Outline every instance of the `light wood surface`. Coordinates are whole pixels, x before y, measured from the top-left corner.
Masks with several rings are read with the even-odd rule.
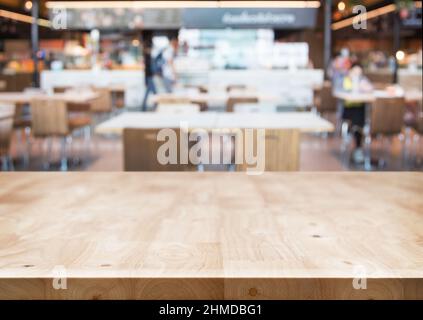
[[[213,112],[208,112],[184,114],[164,114],[153,112],[125,112],[104,122],[96,126],[95,132],[101,134],[116,134],[121,135],[126,128],[150,129],[163,128],[179,128],[182,123],[187,123],[190,128],[198,128],[211,129],[215,126],[217,119],[217,113]]]
[[[124,147],[124,171],[188,171],[190,165],[176,164],[168,164],[166,165],[160,164],[157,158],[158,152],[160,145],[164,143],[157,140],[159,129],[125,129],[123,137]],[[180,132],[179,128],[173,128],[178,142],[180,141]],[[177,147],[178,155],[180,151],[179,142]]]
[[[265,161],[263,171],[299,171],[300,147],[300,135],[299,130],[291,129],[270,129],[265,132],[264,136],[260,136],[257,132],[257,130],[254,130],[253,135],[253,154],[258,155],[257,145],[258,139],[264,139],[264,151],[265,157],[262,159]],[[243,163],[237,165],[237,171],[245,171],[250,166],[244,161]],[[239,141],[236,146],[241,148],[241,153],[246,151],[244,149],[245,141],[241,140],[237,140]],[[246,137],[245,131],[242,136]]]
[[[108,113],[112,111],[113,110],[112,97],[110,92],[108,88],[95,88],[94,91],[98,94],[98,98],[92,100],[90,104],[89,110],[92,112],[97,113]]]
[[[35,137],[56,136],[65,136],[69,134],[70,130],[69,125],[68,112],[65,101],[63,101],[52,99],[35,99],[31,101],[32,123],[32,131]]]
[[[240,173],[181,173],[0,173],[0,299],[193,299],[197,298],[222,299],[322,299],[327,298],[394,299],[423,298],[423,173],[266,173],[257,177]],[[67,280],[67,290],[53,289],[53,279],[65,276]],[[353,289],[353,278],[367,278],[367,289]]]
[[[298,129],[302,132],[330,132],[334,130],[334,126],[328,121],[312,113],[306,112],[287,112],[274,114],[240,113],[227,113],[205,112],[194,114],[169,114],[134,112],[125,113],[99,124],[95,129],[96,133],[101,134],[122,134],[124,128],[176,128],[180,126],[181,122],[186,122],[190,128],[219,129],[255,128],[278,129]]]
[[[78,92],[76,91],[71,91],[67,92],[61,93],[56,93],[51,95],[47,95],[39,92],[0,92],[0,102],[21,103],[29,103],[35,98],[40,99],[44,98],[62,100],[66,102],[85,103],[95,99],[99,97],[98,93],[89,91]]]

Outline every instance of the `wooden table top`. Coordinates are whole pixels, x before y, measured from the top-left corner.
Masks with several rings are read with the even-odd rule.
[[[204,112],[192,114],[167,114],[151,112],[129,112],[123,113],[100,124],[95,129],[96,133],[103,134],[121,134],[124,128],[179,128],[181,121],[186,122],[190,128],[218,129],[225,128],[229,129],[240,128],[271,128],[288,129],[297,128],[304,132],[330,132],[334,130],[333,124],[315,114],[306,112],[261,113],[230,113]]]
[[[99,93],[94,92],[83,91],[85,92],[73,92],[57,93],[49,95],[40,93],[30,92],[4,92],[0,93],[0,102],[21,103],[30,103],[34,99],[45,98],[62,100],[66,102],[81,103],[85,103],[90,101],[99,97]]]
[[[151,173],[0,173],[0,298],[73,299],[194,299],[260,299],[385,298],[390,299],[423,298],[423,173],[266,173],[257,177],[239,173]],[[366,289],[353,289],[353,278],[367,278]],[[67,278],[66,290],[53,288],[54,278]]]

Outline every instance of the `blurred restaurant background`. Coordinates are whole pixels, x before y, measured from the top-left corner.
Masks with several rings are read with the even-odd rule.
[[[178,128],[182,120],[197,128],[216,129],[266,128],[266,171],[340,171],[344,170],[423,171],[422,50],[422,2],[409,0],[393,1],[378,0],[274,1],[82,1],[0,0],[0,163],[3,171],[66,171],[224,170],[231,171],[242,170],[231,161],[217,165],[170,167],[157,165],[157,141],[150,136],[162,128]],[[227,138],[220,141],[220,150],[235,150],[229,131]]]

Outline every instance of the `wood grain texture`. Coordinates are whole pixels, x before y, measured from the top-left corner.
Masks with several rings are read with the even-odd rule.
[[[65,102],[63,101],[52,99],[35,99],[31,101],[32,124],[32,131],[34,136],[36,137],[55,136],[53,135],[61,136],[65,136],[70,133],[67,107]]]
[[[152,173],[0,173],[0,299],[197,299],[201,298],[220,299],[323,299],[327,298],[344,299],[423,299],[423,173],[267,173],[257,176],[250,176],[243,173]],[[52,285],[56,266],[64,266],[67,279],[67,290],[55,290]],[[354,277],[367,277],[367,290],[355,290],[352,284]],[[357,273],[356,267],[364,268],[365,274]]]
[[[95,92],[99,95],[98,98],[92,100],[90,104],[90,108],[91,112],[98,113],[107,113],[111,112],[113,108],[112,101],[112,97],[109,89],[107,88],[95,88],[94,91]]]
[[[159,163],[158,158],[159,147],[165,143],[157,140],[159,129],[125,129],[123,137],[124,167],[124,171],[188,171],[191,165],[185,164],[168,164],[164,165]],[[172,129],[175,133],[177,144],[176,148],[179,156],[180,148],[179,144],[180,138],[180,129]]]
[[[299,130],[287,129],[268,129],[261,138],[257,133],[257,129],[252,132],[254,138],[253,140],[253,155],[258,155],[257,145],[258,139],[264,139],[260,142],[264,144],[264,171],[299,171],[300,147],[300,134]],[[245,171],[249,166],[244,160],[243,163],[237,165],[237,171]],[[244,139],[239,141],[237,148],[241,143],[241,153],[245,152],[245,140],[246,134],[244,129]]]
[[[25,104],[30,103],[34,99],[53,99],[62,100],[66,102],[75,103],[87,103],[99,97],[98,93],[90,91],[77,91],[73,90],[68,92],[62,93],[58,93],[50,95],[39,92],[0,92],[0,101],[3,102],[16,103],[14,104],[21,103]]]

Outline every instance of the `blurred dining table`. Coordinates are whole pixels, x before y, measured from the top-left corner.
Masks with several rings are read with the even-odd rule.
[[[44,98],[62,100],[69,103],[86,103],[91,101],[99,97],[99,94],[93,91],[83,90],[85,91],[67,91],[63,93],[45,94],[47,93],[39,92],[2,92],[0,94],[0,102],[7,102],[11,103],[18,104],[30,103],[33,99],[40,99]]]
[[[393,98],[404,97],[405,101],[408,102],[422,101],[422,91],[416,90],[411,90],[403,92],[398,93],[394,92],[390,92],[386,90],[372,90],[374,91],[366,92],[340,91],[335,91],[333,95],[337,99],[350,102],[365,103],[370,103],[374,102],[378,98]]]
[[[334,128],[333,124],[319,116],[311,112],[287,112],[274,114],[270,113],[256,114],[258,113],[241,113],[209,112],[204,112],[192,114],[166,114],[151,112],[125,112],[102,123],[96,127],[95,132],[99,134],[122,134],[123,130],[127,128],[178,128],[182,125],[186,125],[190,128],[215,129],[261,128],[268,129],[298,129],[302,132],[332,132]]]

